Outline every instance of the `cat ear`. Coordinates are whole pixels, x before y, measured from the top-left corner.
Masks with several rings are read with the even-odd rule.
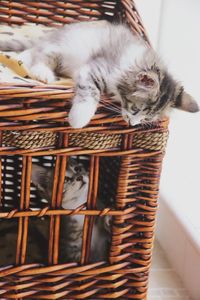
[[[112,223],[112,216],[107,215],[105,216],[103,222],[104,220],[104,228],[107,232],[111,233]]]
[[[193,112],[198,112],[200,110],[198,105],[196,101],[193,98],[193,97],[184,91],[182,91],[177,97],[175,101],[175,107],[184,111],[190,112],[195,113]]]
[[[50,179],[51,174],[50,173],[47,169],[47,168],[42,167],[36,164],[32,164],[32,175],[31,179],[34,185],[41,191],[45,191],[47,187],[46,185],[47,183]]]
[[[156,74],[154,72],[142,71],[144,72],[140,72],[137,76],[137,78],[136,80],[138,85],[143,88],[146,89],[154,89],[158,84],[158,80]]]
[[[75,158],[69,157],[67,163],[69,167],[72,167],[77,164],[77,160]]]

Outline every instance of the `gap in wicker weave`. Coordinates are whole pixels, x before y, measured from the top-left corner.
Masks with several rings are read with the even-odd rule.
[[[9,211],[13,209],[19,209],[20,193],[21,178],[22,170],[22,157],[12,156],[4,156],[2,159],[2,193],[1,210],[5,211]]]
[[[0,242],[0,266],[13,265],[15,264],[16,258],[16,253],[17,233],[17,219],[12,218],[14,219],[0,219],[0,233],[1,237]]]

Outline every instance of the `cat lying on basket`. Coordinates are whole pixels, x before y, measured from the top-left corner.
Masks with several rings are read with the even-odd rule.
[[[75,209],[83,204],[87,202],[87,196],[89,184],[89,175],[83,164],[71,158],[68,161],[64,185],[63,192],[62,207],[66,209]],[[65,262],[71,261],[75,261],[79,262],[81,257],[82,243],[82,237],[84,221],[84,215],[74,215],[72,216],[64,216],[61,220],[61,240],[60,244],[61,260]],[[96,217],[94,222],[92,236],[91,244],[90,261],[93,262],[107,259],[109,243],[110,242],[111,220],[111,216],[106,216],[102,217]],[[46,199],[51,204],[52,189],[53,187],[53,169],[43,167],[33,164],[32,167],[32,181],[42,197]],[[97,205],[97,209],[103,209],[103,204],[98,198]]]
[[[55,81],[56,75],[69,76],[73,78],[76,84],[76,88],[72,106],[69,115],[69,122],[73,128],[81,128],[88,124],[91,119],[94,115],[100,100],[100,94],[105,92],[111,95],[112,99],[121,103],[121,109],[112,102],[106,104],[107,108],[117,113],[122,115],[125,120],[133,126],[141,122],[154,121],[167,114],[174,107],[190,112],[195,112],[199,111],[199,107],[193,98],[185,92],[181,84],[174,80],[154,50],[149,47],[141,37],[134,35],[126,25],[120,24],[114,24],[104,21],[97,21],[93,22],[85,22],[67,25],[57,29],[52,29],[52,33],[48,33],[41,39],[14,41],[5,42],[0,44],[0,50],[7,51],[5,50],[24,51],[19,55],[26,65],[32,78],[45,82],[50,83]]]

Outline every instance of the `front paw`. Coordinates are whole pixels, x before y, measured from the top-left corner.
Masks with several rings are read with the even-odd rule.
[[[88,124],[93,116],[94,116],[96,110],[96,106],[95,103],[89,103],[86,101],[82,101],[84,102],[75,103],[73,104],[71,109],[69,113],[69,117],[68,120],[70,125],[74,128],[82,128]]]
[[[40,64],[42,65],[36,65],[32,67],[31,68],[29,72],[30,77],[36,80],[46,83],[51,83],[56,81],[56,78],[53,72],[48,66],[44,65]]]

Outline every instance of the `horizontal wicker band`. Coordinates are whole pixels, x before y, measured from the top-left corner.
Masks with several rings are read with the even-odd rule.
[[[142,133],[144,132],[136,133],[134,135],[133,144],[134,148],[149,149],[147,150],[158,151],[164,151],[166,147],[169,133],[167,132],[169,131],[166,131],[162,132],[148,132]]]
[[[47,147],[55,147],[57,143],[57,133],[50,131],[19,131],[4,131],[2,143],[4,147],[13,147],[21,149],[37,149]],[[68,147],[80,147],[86,149],[90,149],[95,150],[119,148],[121,146],[122,138],[122,134],[112,134],[97,132],[81,132],[77,133],[69,133],[69,138]],[[134,148],[144,149],[148,150],[157,151],[164,151],[167,142],[168,136],[168,132],[148,132],[135,132],[133,135],[133,144]]]
[[[14,147],[22,149],[36,149],[44,147],[55,147],[57,140],[57,133],[50,131],[3,131],[3,146],[8,147]],[[69,146],[86,148],[87,149],[110,149],[118,147],[121,145],[121,141],[122,139],[121,134],[116,134],[94,133],[86,133],[73,133],[69,134]]]
[[[56,133],[47,131],[4,131],[3,134],[2,144],[6,147],[13,147],[23,149],[34,149],[46,147],[54,147],[56,144],[56,140],[57,138]]]
[[[85,148],[90,149],[109,149],[113,148],[120,147],[122,139],[122,135],[120,134],[115,134],[95,133],[91,133],[87,132],[89,133],[75,133],[69,134],[69,146],[76,146]]]

